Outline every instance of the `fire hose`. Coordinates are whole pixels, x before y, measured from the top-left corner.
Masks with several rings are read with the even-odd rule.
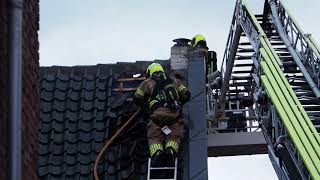
[[[95,180],[101,180],[99,179],[98,170],[98,165],[101,159],[105,154],[107,151],[109,147],[115,140],[126,128],[138,115],[141,111],[141,108],[140,108],[134,113],[136,114],[132,115],[130,119],[118,130],[117,129],[116,133],[110,138],[111,139],[106,141],[102,149],[99,153],[95,161],[94,166],[94,176]]]

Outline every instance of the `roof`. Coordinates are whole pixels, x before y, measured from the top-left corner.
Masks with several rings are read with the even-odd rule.
[[[121,126],[138,108],[129,100],[133,93],[132,88],[136,87],[142,80],[138,80],[125,82],[119,82],[119,78],[125,78],[132,77],[133,74],[142,73],[151,62],[142,61],[134,63],[122,63],[91,66],[81,66],[65,67],[61,66],[41,67],[41,117],[39,163],[39,175],[41,179],[93,179],[92,171],[94,162],[106,139],[110,138]],[[100,172],[106,174],[103,179],[146,179],[148,151],[145,126],[147,121],[141,116],[130,128],[127,132],[122,135],[112,147],[105,159],[106,159],[100,166]],[[160,61],[164,66],[168,66],[168,61]]]

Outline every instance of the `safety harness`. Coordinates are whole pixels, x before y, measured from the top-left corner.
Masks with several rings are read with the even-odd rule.
[[[158,83],[157,84],[155,88],[154,87],[153,93],[149,100],[149,108],[150,112],[152,112],[158,108],[161,107],[167,107],[174,111],[178,111],[181,110],[176,107],[178,107],[178,103],[179,95],[174,83],[173,80],[164,76],[163,77],[165,78],[160,79],[158,78],[154,80]]]

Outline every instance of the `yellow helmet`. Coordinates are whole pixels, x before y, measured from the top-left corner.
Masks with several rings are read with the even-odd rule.
[[[194,36],[191,41],[191,45],[193,48],[200,43],[201,43],[206,46],[206,40],[204,36],[199,34],[199,35]]]
[[[162,66],[158,63],[152,63],[152,64],[148,66],[147,71],[147,77],[151,77],[154,73],[159,72],[165,73],[164,72],[164,70]]]

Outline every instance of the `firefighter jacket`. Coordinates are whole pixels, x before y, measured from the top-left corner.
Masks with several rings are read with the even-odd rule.
[[[138,88],[134,95],[134,100],[136,104],[150,111],[150,119],[154,122],[160,126],[173,124],[178,118],[181,114],[181,111],[174,111],[171,109],[167,107],[158,107],[155,109],[153,109],[154,104],[152,100],[152,96],[154,95],[154,91],[157,85],[156,81],[150,78],[148,78],[141,83]],[[189,99],[190,98],[190,94],[189,90],[185,87],[179,79],[175,79],[174,78],[173,83],[179,95],[179,97],[178,101],[181,102],[181,105],[185,104]]]

